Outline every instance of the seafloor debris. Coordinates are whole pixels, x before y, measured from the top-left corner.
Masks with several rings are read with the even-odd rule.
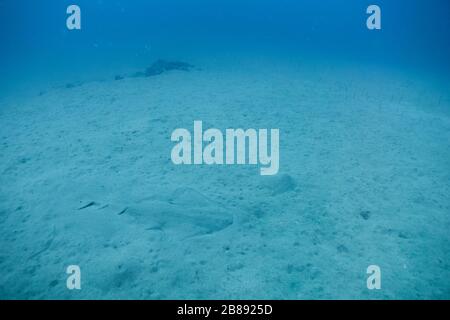
[[[116,81],[122,80],[126,78],[149,77],[160,75],[165,72],[176,70],[181,71],[190,71],[195,67],[190,64],[185,62],[175,61],[169,61],[161,59],[157,59],[152,65],[148,67],[143,71],[138,71],[128,75],[122,74],[116,74],[113,79]],[[65,89],[71,89],[83,85],[83,82],[71,82],[64,85]],[[46,92],[41,91],[39,94],[41,96]]]
[[[161,59],[156,60],[151,66],[147,67],[144,71],[139,71],[134,73],[127,76],[121,74],[117,74],[113,80],[121,80],[127,77],[133,78],[142,77],[147,77],[156,76],[166,72],[174,70],[185,71],[189,71],[195,67],[188,63],[177,61],[169,61]]]
[[[97,203],[93,201],[92,201],[87,204],[77,209],[80,210],[96,205]]]
[[[159,75],[167,71],[176,70],[186,71],[190,71],[194,66],[184,62],[174,61],[168,61],[160,59],[155,62],[149,67],[145,70],[145,76],[148,77],[152,76]]]
[[[83,85],[83,83],[79,81],[77,82],[66,83],[65,87],[66,89],[70,89]]]
[[[365,220],[368,220],[370,218],[371,214],[371,212],[367,210],[362,211],[360,212],[360,216]]]

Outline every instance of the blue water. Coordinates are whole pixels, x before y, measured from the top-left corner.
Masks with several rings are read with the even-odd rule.
[[[82,8],[82,32],[72,32],[65,27],[65,11],[70,2],[45,0],[38,3],[34,1],[2,1],[1,26],[3,60],[8,66],[14,65],[13,73],[24,68],[25,73],[35,66],[43,74],[54,69],[77,72],[88,69],[106,69],[119,61],[133,65],[156,56],[214,55],[220,53],[232,53],[244,50],[259,55],[270,55],[276,53],[285,53],[292,56],[308,53],[330,61],[339,58],[351,61],[355,60],[386,65],[401,65],[435,69],[448,73],[450,48],[448,32],[450,28],[448,16],[449,4],[444,0],[434,0],[429,3],[421,1],[380,1],[376,3],[382,7],[382,31],[372,32],[365,28],[367,1],[282,1],[275,4],[271,1],[226,1],[214,2],[197,0],[193,1],[133,1],[129,3],[121,1],[79,1],[78,5]]]
[[[0,298],[5,299],[214,299],[227,298],[322,299],[450,299],[450,184],[450,3],[446,0],[415,1],[305,0],[236,0],[64,1],[0,0],[0,263]],[[204,128],[276,128],[280,130],[280,169],[275,176],[262,176],[254,165],[175,165],[171,160],[171,133],[177,128],[193,129],[194,120],[202,120]],[[169,70],[147,77],[142,74],[159,59],[193,65],[189,70]],[[68,30],[66,9],[71,3],[81,7],[81,30]],[[381,7],[381,30],[368,30],[366,9],[371,3]],[[81,290],[68,290],[66,267],[77,264],[81,271]],[[380,266],[382,289],[369,290],[366,285],[368,265]]]

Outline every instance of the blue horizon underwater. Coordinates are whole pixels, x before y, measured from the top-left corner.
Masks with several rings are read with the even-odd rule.
[[[0,0],[0,185],[0,299],[450,299],[450,4],[446,1],[243,0],[60,1]],[[381,8],[381,29],[369,30],[366,24],[369,4]],[[67,28],[68,6],[79,6],[81,30]],[[69,278],[79,272],[79,286],[70,287]],[[381,271],[373,287],[370,269]]]

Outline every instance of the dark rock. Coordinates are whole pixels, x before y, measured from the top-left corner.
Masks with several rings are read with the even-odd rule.
[[[368,220],[370,218],[371,212],[367,210],[366,211],[362,211],[361,210],[360,215],[364,220]]]
[[[349,251],[349,250],[345,245],[341,244],[337,246],[337,249],[339,253],[348,253]]]
[[[159,75],[167,71],[176,70],[186,71],[190,71],[190,69],[194,67],[193,66],[189,64],[184,62],[174,61],[167,61],[160,59],[159,59],[146,69],[145,74],[146,77],[154,76]]]
[[[410,237],[406,232],[400,231],[399,230],[398,237],[404,239],[409,239]]]
[[[51,287],[55,287],[58,283],[58,281],[56,280],[54,280],[50,282],[49,285]]]
[[[65,86],[66,89],[69,89],[81,86],[84,83],[80,82],[76,82],[72,83],[67,83]]]
[[[251,214],[255,216],[257,218],[261,218],[266,214],[264,210],[261,208],[257,206],[254,207],[250,209]]]

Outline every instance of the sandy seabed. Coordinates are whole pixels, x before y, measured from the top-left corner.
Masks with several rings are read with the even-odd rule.
[[[289,62],[209,63],[197,61],[198,68],[189,72],[174,71],[151,77],[86,82],[81,85],[49,87],[37,94],[2,97],[0,104],[0,298],[51,299],[218,299],[223,298],[272,299],[373,299],[395,299],[450,298],[450,93],[427,79],[388,71],[362,70],[356,66],[342,68]],[[192,128],[194,120],[202,120],[204,128],[280,128],[280,172],[275,176],[260,176],[258,166],[175,166],[170,159],[172,131],[177,128]],[[380,265],[382,272],[382,290],[369,291],[366,286],[366,268],[372,264]],[[82,289],[71,291],[66,288],[66,266],[79,264],[82,274]]]

